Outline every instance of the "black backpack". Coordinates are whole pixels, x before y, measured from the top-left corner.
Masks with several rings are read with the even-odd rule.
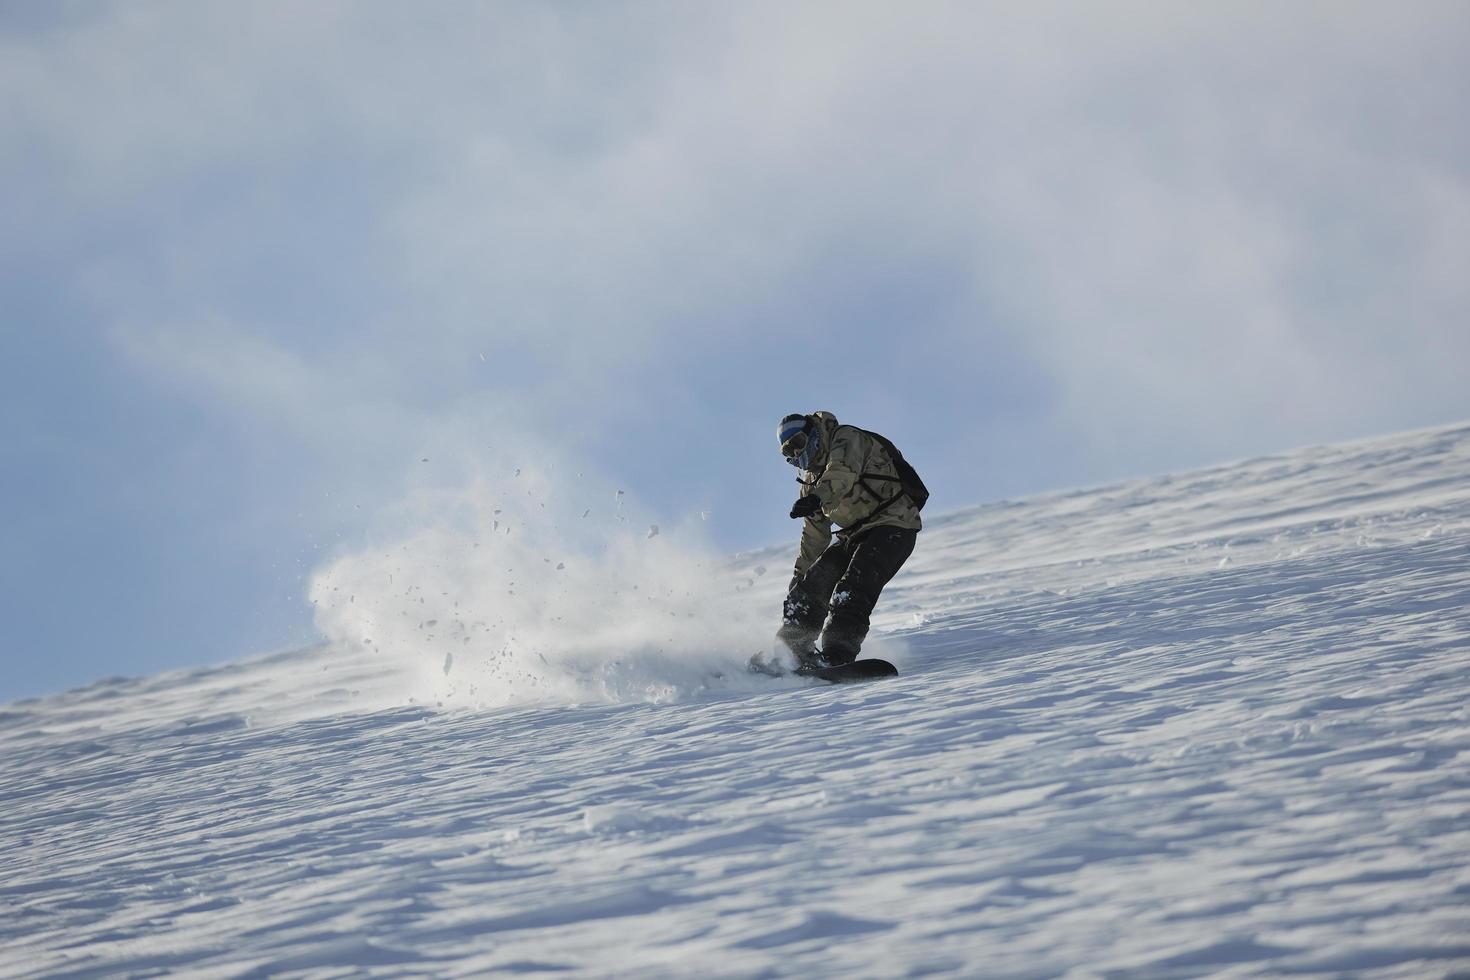
[[[892,442],[880,434],[853,426],[880,444],[887,452],[896,470],[903,493],[911,499],[917,510],[922,510],[929,497],[929,491],[916,471],[904,458],[902,454]],[[862,474],[860,479],[881,478],[876,474]]]

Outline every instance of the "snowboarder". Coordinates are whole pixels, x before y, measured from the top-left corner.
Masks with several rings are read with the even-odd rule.
[[[922,525],[919,512],[928,496],[927,489],[893,444],[881,435],[839,422],[831,412],[819,411],[812,414],[791,414],[782,419],[777,431],[783,456],[800,471],[801,494],[791,509],[790,518],[803,520],[800,548],[783,609],[783,623],[776,638],[792,651],[801,672],[854,662],[868,632],[871,613],[882,590],[910,556]],[[833,541],[833,523],[839,528]]]

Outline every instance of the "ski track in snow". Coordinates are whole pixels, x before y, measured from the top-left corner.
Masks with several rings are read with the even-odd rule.
[[[989,505],[933,518],[875,621],[904,673],[896,680],[836,689],[791,679],[686,691],[676,703],[554,704],[480,711],[408,707],[352,712],[351,669],[320,649],[138,680],[117,680],[0,709],[0,974],[85,976],[176,971],[213,975],[383,973],[788,976],[954,976],[1447,975],[1470,967],[1470,426],[1456,426],[1094,489]],[[304,663],[331,685],[315,718],[271,714],[284,695],[271,679]],[[777,607],[784,576],[773,574],[737,599]],[[790,560],[785,546],[736,559],[737,571]]]

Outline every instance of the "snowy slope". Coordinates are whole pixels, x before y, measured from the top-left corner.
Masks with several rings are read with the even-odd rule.
[[[451,650],[393,601],[462,600],[416,583],[377,598],[357,592],[323,614],[327,627],[363,606],[380,626],[413,619],[438,688],[391,669],[394,651],[351,641],[358,619],[325,647],[217,668],[122,681],[6,706],[0,717],[0,975],[95,975],[180,970],[207,975],[377,973],[789,976],[1322,975],[1441,976],[1470,967],[1470,426],[1457,426],[1094,489],[989,505],[931,519],[914,558],[880,606],[878,646],[904,669],[898,680],[845,688],[741,676],[742,640],[686,661],[637,637],[622,657],[544,630],[524,649],[491,611],[460,625]],[[783,545],[726,568],[729,607],[769,617],[783,587],[790,549]],[[330,594],[353,569],[334,567],[317,584]]]

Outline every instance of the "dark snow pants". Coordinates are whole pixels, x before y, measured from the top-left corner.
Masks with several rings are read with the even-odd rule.
[[[811,655],[820,634],[822,656],[830,663],[847,663],[855,659],[870,626],[870,616],[882,590],[912,554],[918,531],[881,525],[849,538],[836,537],[800,579],[793,583],[783,606],[783,626],[778,636],[792,648],[800,661]]]

